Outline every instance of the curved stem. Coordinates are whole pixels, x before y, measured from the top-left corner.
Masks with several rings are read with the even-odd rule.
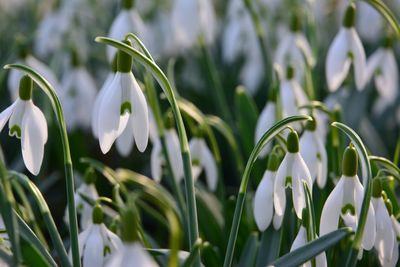
[[[70,238],[73,262],[73,267],[80,267],[81,265],[79,253],[78,238],[78,227],[76,210],[74,198],[74,183],[72,162],[71,157],[68,136],[67,134],[64,116],[61,104],[55,90],[46,79],[34,70],[26,66],[18,64],[10,64],[3,67],[6,69],[17,69],[24,72],[30,76],[48,96],[50,100],[57,119],[58,125],[60,132],[63,152],[66,181],[67,201],[68,206]]]
[[[232,264],[234,250],[239,227],[240,220],[244,205],[247,188],[250,178],[250,174],[253,166],[258,156],[265,145],[266,145],[289,124],[297,121],[306,120],[313,120],[308,116],[300,115],[286,118],[278,122],[269,129],[261,138],[252,151],[243,174],[238,195],[236,203],[234,215],[227,248],[223,267],[230,267]]]
[[[166,76],[158,66],[149,58],[130,46],[112,39],[104,37],[98,37],[94,40],[98,42],[110,45],[132,56],[136,60],[144,66],[147,70],[151,72],[154,77],[160,85],[167,97],[174,115],[178,132],[180,145],[184,168],[184,175],[186,192],[187,206],[186,210],[189,223],[188,227],[189,231],[190,249],[199,237],[198,226],[197,211],[191,167],[191,159],[186,132],[181,114],[174,93],[173,89]],[[200,254],[198,253],[195,266],[200,266]]]

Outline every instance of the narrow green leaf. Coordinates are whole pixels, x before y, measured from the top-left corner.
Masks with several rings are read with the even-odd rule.
[[[254,266],[256,260],[258,249],[259,244],[258,239],[258,233],[256,232],[252,232],[254,233],[251,233],[247,240],[241,255],[238,266],[243,267]]]
[[[284,267],[292,267],[298,266],[308,261],[318,255],[322,252],[327,250],[335,245],[340,241],[353,233],[350,228],[341,228],[312,241],[304,246],[289,253],[283,256],[269,265],[269,266]]]
[[[35,267],[46,267],[51,266],[45,259],[41,253],[37,250],[35,246],[23,239],[21,239],[21,250],[23,259],[26,266]]]
[[[282,227],[278,230],[274,229],[273,225],[270,225],[267,230],[264,231],[261,236],[260,245],[258,251],[258,255],[257,260],[256,267],[263,267],[267,265],[267,263],[271,262],[275,260],[276,260],[279,255],[280,242],[281,238],[281,234],[283,227]]]

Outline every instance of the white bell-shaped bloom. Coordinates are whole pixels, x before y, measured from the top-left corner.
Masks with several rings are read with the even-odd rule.
[[[276,105],[273,101],[268,101],[261,113],[259,117],[256,125],[255,136],[255,143],[257,143],[265,133],[268,129],[272,127],[276,121]],[[262,150],[259,155],[259,157],[264,158],[271,149],[272,144],[267,144]]]
[[[300,139],[300,152],[305,162],[309,169],[311,176],[313,182],[317,181],[318,187],[322,189],[325,185],[327,180],[328,169],[328,165],[327,154],[325,146],[321,138],[316,129],[316,121],[308,122],[307,123],[306,129]]]
[[[36,59],[33,55],[28,55],[23,59],[18,62],[24,64],[28,66],[36,71],[41,75],[55,88],[59,88],[59,84],[58,80],[52,70],[42,62]],[[12,99],[14,102],[18,97],[18,88],[19,82],[23,75],[19,70],[11,69],[9,73],[7,85],[8,85],[9,92]]]
[[[282,221],[279,217],[284,217],[279,215],[277,219],[274,213],[273,201],[274,197],[274,186],[277,168],[279,163],[276,154],[271,154],[268,164],[267,170],[265,171],[261,181],[256,190],[254,197],[253,213],[257,226],[260,231],[265,231],[269,226],[272,220],[274,220],[274,227],[276,230],[280,228]]]
[[[122,9],[112,23],[108,35],[109,37],[117,40],[121,40],[129,33],[133,33],[137,35],[146,44],[148,43],[147,39],[146,30],[147,32],[146,26],[143,21],[133,4],[134,0],[121,1],[123,2]],[[110,63],[113,59],[117,50],[111,46],[107,46],[107,57]]]
[[[64,111],[67,129],[69,130],[73,130],[77,127],[84,129],[88,129],[91,124],[92,112],[97,91],[95,82],[84,66],[77,66],[66,72],[61,82],[60,99]]]
[[[376,237],[374,246],[378,253],[378,257],[382,266],[384,266],[390,262],[392,258],[393,252],[393,245],[394,247],[396,237],[392,227],[392,221],[384,203],[382,196],[378,197],[372,197],[371,201],[373,205],[375,213],[376,219]]]
[[[184,48],[188,48],[196,44],[197,41],[201,34],[203,35],[206,43],[212,43],[216,35],[216,27],[217,29],[216,17],[213,5],[213,1],[207,0],[196,0],[192,1],[180,0],[174,0],[171,15],[172,28],[174,31],[175,44],[179,47]]]
[[[301,225],[298,233],[295,239],[292,244],[290,251],[292,251],[302,247],[308,243],[307,234],[307,229],[302,225]],[[315,259],[316,267],[324,267],[328,266],[327,263],[326,256],[325,252],[320,253],[322,254],[317,255]],[[307,262],[303,263],[300,267],[311,267],[311,260]]]
[[[395,56],[392,49],[389,47],[382,47],[373,53],[369,58],[367,62],[366,77],[366,81],[369,81],[374,76],[374,80],[375,86],[379,94],[379,98],[375,105],[374,109],[377,113],[381,113],[384,109],[393,104],[397,98],[399,86],[398,81],[398,74],[399,70],[397,64]]]
[[[322,210],[320,225],[320,236],[324,235],[338,229],[339,221],[341,217],[346,226],[350,227],[354,230],[356,230],[361,210],[364,193],[364,189],[357,175],[357,154],[354,147],[348,147],[344,153],[343,162],[343,173],[339,181],[327,199]],[[376,232],[375,212],[373,206],[369,205],[368,213],[364,230],[363,245],[364,249],[369,250],[373,248],[375,242]]]
[[[191,153],[192,163],[192,168],[193,178],[195,182],[200,175],[203,170],[205,171],[205,176],[208,187],[211,191],[215,191],[217,189],[218,181],[218,171],[216,163],[214,158],[204,139],[195,137],[190,140],[189,144],[189,148]]]
[[[119,237],[115,234],[106,228],[106,226],[100,221],[95,221],[95,217],[93,223],[87,229],[80,233],[78,237],[79,247],[79,251],[81,258],[82,265],[86,267],[94,267],[105,266],[110,261],[112,256],[118,253],[123,247],[122,243]]]
[[[171,163],[171,166],[174,177],[178,183],[181,181],[184,175],[184,171],[183,167],[182,158],[180,150],[180,146],[178,136],[174,128],[165,130],[165,137],[166,147],[169,159]],[[162,150],[162,146],[161,142],[158,138],[157,141],[153,143],[153,148],[151,154],[151,171],[153,179],[157,182],[161,182],[162,172],[162,167],[166,162],[163,155]]]
[[[104,91],[100,95],[99,106],[96,108],[97,112],[94,116],[97,121],[97,132],[99,139],[101,149],[104,154],[108,152],[117,138],[117,149],[121,155],[126,156],[129,154],[133,146],[134,140],[139,151],[143,152],[147,147],[149,135],[148,109],[146,99],[130,69],[131,69],[132,59],[126,54],[119,52],[118,61],[118,68],[113,80],[108,87],[104,88]]]
[[[118,250],[110,259],[105,266],[108,267],[123,267],[127,266],[134,267],[157,267],[159,266],[143,247],[138,241],[133,243],[124,243],[121,249]]]
[[[304,180],[312,193],[312,181],[310,173],[299,151],[299,142],[297,134],[295,131],[291,131],[288,135],[287,141],[288,151],[278,169],[274,186],[274,205],[276,213],[280,216],[283,216],[286,208],[286,199],[285,188],[290,187],[292,191],[292,195],[293,205],[297,216],[300,220],[302,217],[302,211],[306,206],[306,194],[303,185]]]
[[[32,85],[32,81],[28,76],[24,76],[20,82],[20,95],[13,104],[0,113],[0,131],[3,129],[7,121],[9,121],[9,136],[15,136],[21,140],[21,146],[23,159],[26,167],[33,175],[37,175],[39,173],[43,159],[44,153],[44,146],[48,139],[47,123],[45,117],[40,109],[34,105],[31,99]]]
[[[364,49],[360,39],[354,27],[355,6],[352,3],[348,8],[346,12],[343,25],[334,39],[328,51],[326,63],[326,77],[328,84],[329,91],[336,91],[341,85],[348,74],[351,64],[353,63],[355,78],[355,83],[358,90],[362,90],[365,84],[366,66],[366,57]]]

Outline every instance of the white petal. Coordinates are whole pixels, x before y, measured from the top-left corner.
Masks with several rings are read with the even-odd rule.
[[[7,84],[8,88],[12,101],[14,101],[18,99],[19,93],[19,82],[23,75],[23,73],[22,72],[15,69],[11,69],[9,73],[8,78]],[[20,64],[22,63],[23,65],[23,62],[16,62]]]
[[[307,61],[307,64],[312,67],[313,66],[315,65],[315,60],[314,60],[310,46],[305,36],[301,33],[297,33],[296,36],[296,44],[300,49],[302,52],[304,56]]]
[[[380,66],[383,59],[384,53],[384,52],[382,48],[380,48],[374,52],[368,59],[366,64],[365,82],[367,83],[371,78],[374,74],[377,69],[379,69]]]
[[[371,200],[375,211],[377,220],[376,221],[376,237],[374,247],[378,252],[379,258],[384,261],[388,261],[392,258],[394,239],[395,241],[395,235],[392,229],[392,223],[388,212],[382,198],[374,198],[374,196]]]
[[[133,131],[135,139],[136,145],[141,153],[146,149],[148,143],[149,135],[149,125],[148,110],[147,103],[145,97],[138,84],[132,73],[129,73],[129,76],[133,85],[132,92],[132,98],[133,108],[132,112],[133,120]]]
[[[209,188],[211,191],[215,191],[217,189],[218,179],[218,172],[216,163],[214,158],[210,150],[207,146],[203,139],[202,141],[201,139],[202,149],[201,162],[204,167],[205,171],[207,184]]]
[[[288,171],[287,169],[289,165],[289,161],[292,161],[290,153],[287,153],[284,158],[277,171],[277,172],[274,185],[274,205],[275,211],[279,216],[283,216],[285,211],[286,205],[286,201],[285,186],[286,178],[288,175]]]
[[[22,130],[22,123],[26,108],[28,101],[24,101],[18,98],[14,103],[15,106],[14,107],[10,117],[9,118],[9,132],[10,136],[18,135],[19,134],[15,132],[11,132],[12,127],[17,126]],[[21,138],[21,136],[17,136],[15,137]]]
[[[354,28],[353,28],[349,30],[351,35],[350,44],[350,48],[353,55],[353,63],[355,76],[356,86],[358,90],[362,90],[365,85],[365,75],[366,61],[366,57],[364,49],[360,39]]]
[[[82,262],[83,266],[88,267],[94,267],[103,266],[104,258],[103,254],[104,250],[104,243],[100,233],[100,225],[93,225],[92,230],[86,241],[86,245],[85,243],[82,255]]]
[[[305,207],[306,209],[306,197],[304,189],[303,182],[304,181],[306,182],[309,188],[310,192],[312,192],[312,181],[307,167],[299,153],[294,154],[295,159],[293,163],[292,176],[292,187],[293,205],[295,209],[297,217],[300,219],[302,218],[302,212]]]
[[[281,226],[283,221],[284,215],[279,215],[276,213],[274,213],[273,220],[273,225],[275,230],[279,230]]]
[[[320,168],[320,163],[317,157],[318,152],[314,133],[306,130],[303,134],[300,139],[300,153],[306,164],[309,169],[311,177],[313,181],[314,182],[318,174],[319,166]]]
[[[348,179],[346,177],[342,177],[337,184],[328,197],[323,207],[321,215],[320,224],[320,236],[327,234],[337,229],[342,206],[343,202],[343,195],[344,179]]]
[[[121,100],[122,94],[120,85],[118,77],[115,77],[111,85],[107,89],[101,102],[99,107],[98,124],[98,131],[100,146],[103,154],[107,153],[110,149],[115,140],[118,136],[118,131],[120,123],[120,116]]]
[[[43,158],[44,150],[44,145],[47,141],[47,125],[46,120],[42,112],[30,101],[26,104],[25,113],[22,121],[21,138],[21,144],[23,157],[25,164],[27,168],[32,174],[36,175],[39,173]]]
[[[8,107],[0,113],[0,131],[2,131],[2,130],[12,114],[15,106],[17,102],[15,102],[10,106]]]
[[[303,226],[301,226],[298,233],[297,234],[295,239],[292,244],[290,251],[292,251],[303,246],[308,243],[307,240],[307,232],[305,227]]]
[[[127,245],[125,245],[125,252],[123,256],[123,259],[120,266],[143,267],[141,266],[152,267],[158,267],[158,265],[148,253],[149,252],[145,251],[141,244],[140,245],[137,241],[136,243]]]
[[[298,115],[298,111],[296,99],[294,92],[292,88],[292,84],[288,81],[284,80],[281,84],[280,93],[280,98],[282,102],[282,114],[284,118],[287,117],[291,116]]]
[[[125,128],[116,140],[116,146],[118,151],[122,156],[127,157],[130,153],[132,149],[134,142],[134,134],[133,121],[133,117],[131,114]]]
[[[177,183],[180,183],[184,175],[184,172],[182,158],[180,151],[180,146],[178,137],[176,132],[174,128],[170,129],[165,132],[166,144],[169,158],[171,162],[172,168],[173,173]]]
[[[80,233],[79,232],[78,239],[78,244],[79,254],[82,255],[83,251],[83,249],[90,234],[92,230],[91,226],[90,228],[89,228],[85,230]],[[71,249],[69,252],[70,255],[68,256],[72,257],[71,253]]]
[[[275,121],[276,121],[276,117],[275,110],[276,110],[275,103],[271,102],[268,102],[261,113],[258,119],[255,132],[255,142],[258,142],[266,131],[270,128],[271,128]],[[265,157],[268,152],[271,148],[272,144],[269,144],[264,147],[260,153],[260,157]]]
[[[392,213],[391,217],[392,225],[394,231],[397,238],[398,239],[400,239],[400,224],[394,216]]]
[[[114,77],[114,75],[113,73],[109,73],[104,83],[97,96],[93,107],[92,118],[92,130],[94,137],[98,138],[98,120],[100,103],[101,103],[103,97],[104,97],[106,90],[107,87],[110,86]]]
[[[151,173],[154,180],[159,183],[161,181],[162,171],[162,162],[161,149],[162,151],[161,143],[158,139],[157,142],[153,143],[153,147],[151,153]]]
[[[385,49],[384,56],[381,67],[381,75],[375,75],[375,83],[380,95],[387,100],[391,105],[396,100],[398,93],[398,69],[397,65],[396,60],[392,51],[388,49]]]
[[[334,39],[328,51],[326,63],[326,78],[328,83],[328,87],[330,91],[336,91],[342,83],[346,77],[348,73],[350,66],[351,62],[348,57],[348,53],[350,48],[348,42],[349,30],[342,27],[337,34]]]
[[[316,257],[316,267],[327,267],[328,265],[327,266],[327,261],[325,252],[324,252],[320,254]]]
[[[273,188],[275,176],[276,173],[267,170],[264,175],[256,191],[254,198],[254,215],[255,221],[260,231],[263,231],[267,229],[271,222],[273,214]]]

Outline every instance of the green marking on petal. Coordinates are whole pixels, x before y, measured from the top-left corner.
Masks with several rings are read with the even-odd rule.
[[[348,51],[347,56],[349,59],[353,60],[354,58],[353,52],[352,51]]]
[[[17,125],[13,125],[9,130],[9,135],[11,136],[15,136],[20,139],[21,137],[21,128]]]
[[[104,257],[108,255],[109,254],[111,254],[111,248],[107,245],[105,245],[103,251],[103,255]]]
[[[197,159],[193,159],[192,162],[193,165],[196,166],[200,166],[200,161]]]
[[[350,203],[346,204],[346,205],[342,207],[341,212],[343,215],[347,213],[347,212],[351,212],[349,213],[354,216],[355,214],[355,207],[351,204]]]
[[[285,180],[285,188],[293,186],[292,185],[292,177],[291,176],[287,176]]]
[[[132,113],[132,109],[131,104],[130,102],[123,102],[121,105],[120,110],[120,114],[122,115],[127,112],[130,113]]]

